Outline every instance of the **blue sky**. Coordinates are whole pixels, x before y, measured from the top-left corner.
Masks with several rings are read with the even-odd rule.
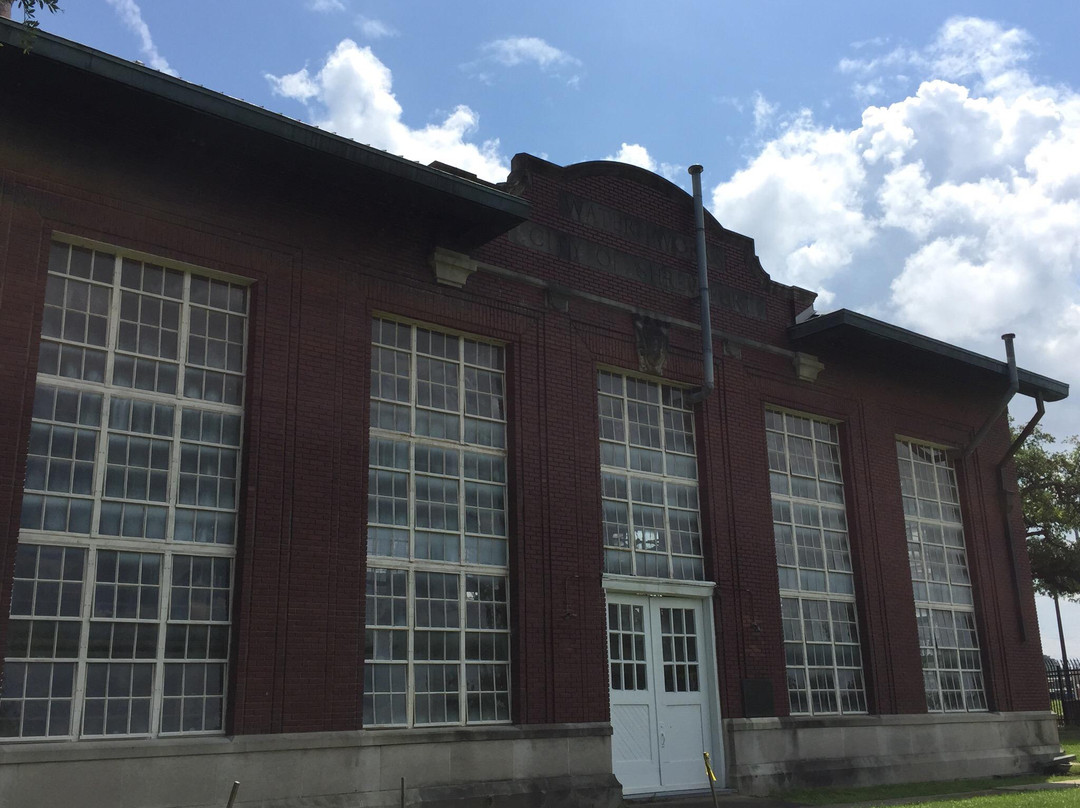
[[[1080,55],[1075,48],[1080,2],[1049,0],[1033,4],[912,0],[902,3],[802,2],[644,2],[632,0],[534,4],[471,0],[318,0],[270,1],[62,0],[63,13],[40,16],[43,29],[419,161],[443,160],[494,181],[504,178],[512,154],[525,151],[561,164],[608,158],[641,164],[688,188],[686,165],[703,163],[707,204],[723,225],[754,237],[764,266],[776,279],[819,291],[819,311],[848,307],[996,357],[1004,355],[999,334],[1014,330],[1020,365],[1076,385],[1080,339]],[[1080,433],[1080,389],[1071,400],[1049,406],[1044,426],[1059,437]],[[1080,657],[1080,605],[1065,605],[1070,655]],[[1038,599],[1046,649],[1058,656],[1051,603]],[[1013,415],[1026,422],[1034,406],[1018,397]]]

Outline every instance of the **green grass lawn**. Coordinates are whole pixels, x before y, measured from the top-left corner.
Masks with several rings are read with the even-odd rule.
[[[1075,808],[1080,802],[1080,788],[1052,791],[1022,792],[1013,794],[997,795],[938,801],[928,804],[934,808]],[[889,808],[900,808],[900,805],[893,805]]]
[[[786,791],[776,795],[783,800],[808,805],[830,805],[859,802],[869,802],[902,798],[912,798],[989,790],[1009,785],[1020,785],[1049,782],[1057,778],[1038,775],[1010,778],[988,778],[896,784],[855,788],[811,788]],[[1074,800],[1078,798],[1078,794],[1073,793]]]
[[[990,778],[887,785],[858,788],[810,788],[787,791],[774,795],[787,801],[809,805],[831,805],[860,802],[874,804],[881,802],[910,798],[914,800],[925,797],[993,790],[1008,786],[1046,783],[1064,779],[1080,778],[1080,763],[1073,764],[1070,774],[1065,776],[1034,775],[1006,778]],[[975,797],[937,800],[930,804],[934,808],[1080,808],[1080,788],[1054,791],[1021,792],[1014,794],[999,794]],[[1059,735],[1063,750],[1080,758],[1080,728],[1061,728]],[[894,808],[915,803],[894,803]]]

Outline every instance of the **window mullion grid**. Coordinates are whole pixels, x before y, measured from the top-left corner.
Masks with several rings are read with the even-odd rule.
[[[108,318],[105,345],[104,379],[99,382],[53,374],[39,375],[39,384],[102,396],[90,496],[92,500],[89,533],[56,535],[48,530],[21,530],[19,543],[80,548],[85,551],[83,589],[80,607],[78,656],[75,662],[68,738],[80,738],[85,715],[88,670],[91,663],[106,665],[120,664],[133,666],[149,664],[155,665],[150,703],[149,736],[160,734],[168,611],[170,607],[173,554],[179,546],[173,543],[176,504],[178,497],[182,407],[190,325],[190,291],[192,274],[184,272],[178,336],[178,386],[175,393],[114,387],[113,381],[121,312],[123,253],[113,255]],[[166,501],[132,500],[127,489],[118,500],[148,506],[152,503],[166,506],[165,541],[143,537],[103,536],[100,532],[101,504],[105,496],[113,404],[117,397],[172,407],[173,436],[168,440],[170,448]],[[112,654],[100,659],[89,657],[90,626],[93,621],[99,553],[104,551],[158,555],[160,562],[158,612],[156,622],[158,638],[154,659],[113,660]],[[233,512],[238,511],[240,450],[242,446],[243,406],[192,398],[188,403],[192,409],[240,417],[240,445],[227,447],[238,452]],[[184,551],[198,555],[230,559],[230,603],[235,570],[235,532],[228,545],[194,543]],[[143,435],[123,425],[116,432],[127,439],[137,435],[152,441],[167,440],[158,434]],[[150,621],[113,618],[107,621],[115,625],[131,622],[142,625]],[[248,324],[246,311],[243,316],[245,343]],[[79,423],[73,426],[84,431],[92,428]],[[55,340],[60,344],[70,343],[62,335]],[[52,418],[40,422],[52,425]]]
[[[111,292],[111,303],[109,315],[108,334],[104,349],[106,353],[106,362],[103,386],[107,389],[112,389],[116,349],[117,349],[120,317],[122,288],[121,289],[122,266],[123,257],[118,253],[114,260],[113,278]]]
[[[417,632],[416,609],[415,599],[416,595],[416,569],[411,563],[406,572],[406,588],[407,596],[406,600],[407,614],[406,622],[407,634],[407,657],[406,696],[406,726],[411,727],[415,726],[415,701],[416,697],[415,678],[415,636]],[[415,328],[411,330],[415,333]]]
[[[457,590],[458,624],[456,628],[458,655],[457,663],[458,671],[457,691],[458,705],[458,723],[468,723],[467,687],[466,674],[466,651],[467,607],[465,601],[466,575],[459,571],[457,575]]]
[[[617,472],[624,482],[625,493],[623,498],[626,504],[627,522],[627,548],[631,555],[630,575],[637,575],[636,532],[636,517],[632,492],[632,482],[628,467]],[[629,462],[629,446],[627,442],[625,449],[627,456],[627,465]]]
[[[176,508],[179,496],[180,459],[182,448],[181,436],[183,407],[179,398],[173,408],[173,432],[170,442],[170,453],[167,484],[167,510],[164,542],[166,547],[171,547],[175,535]]]
[[[620,392],[616,394],[606,391],[599,391],[599,395],[620,399],[623,436],[621,443],[625,456],[625,465],[620,468],[601,465],[601,471],[616,474],[624,480],[626,486],[627,524],[631,565],[631,575],[640,575],[639,566],[644,562],[639,556],[637,545],[637,532],[642,529],[637,523],[633,492],[634,481],[660,485],[662,499],[658,505],[663,521],[657,530],[663,536],[665,563],[669,578],[674,575],[675,555],[672,545],[671,516],[672,510],[669,500],[667,482],[698,485],[695,454],[695,475],[693,480],[668,474],[668,449],[666,436],[665,415],[669,411],[683,413],[679,408],[667,406],[664,402],[664,385],[658,382],[646,382],[657,387],[658,399],[655,405],[646,400],[630,399],[629,382],[637,377],[618,374],[612,374],[621,380]],[[631,437],[631,420],[629,412],[631,400],[645,407],[655,406],[659,417],[658,426],[660,445],[656,447],[640,445],[642,449],[659,452],[662,469],[658,472],[639,470],[632,468],[631,452],[635,446]],[[700,504],[697,510],[700,542]],[[680,554],[681,558],[699,557]],[[601,496],[614,502],[613,498]]]
[[[172,596],[172,569],[173,553],[165,551],[162,555],[158,602],[158,634],[155,652],[155,669],[151,691],[150,720],[149,724],[151,737],[159,736],[164,684],[164,671],[165,649],[169,612]]]
[[[93,607],[93,600],[96,587],[97,549],[92,546],[87,546],[84,568],[84,580],[81,605],[78,657],[75,668],[75,677],[71,713],[69,738],[81,738],[88,662],[89,630]]]
[[[417,330],[416,326],[409,326],[410,337],[409,372],[409,383],[410,437],[415,437],[417,433],[417,418],[419,377],[417,339]]]
[[[625,451],[625,468],[622,472],[625,480],[626,490],[629,549],[631,554],[631,575],[637,575],[639,562],[637,550],[637,524],[633,493],[631,428],[629,412],[629,391],[626,377],[621,377],[620,391]]]
[[[408,472],[407,503],[407,527],[409,536],[408,545],[408,561],[413,564],[416,560],[415,544],[416,526],[416,475],[415,456],[416,442],[412,435],[407,437],[409,467]]]
[[[659,480],[662,499],[662,506],[663,520],[661,528],[664,544],[665,551],[667,572],[667,577],[673,577],[673,558],[672,537],[670,529],[670,519],[667,484],[665,480]]]
[[[466,684],[466,653],[465,630],[467,619],[465,600],[465,585],[466,577],[460,568],[466,558],[466,538],[467,526],[465,480],[466,428],[466,419],[467,413],[465,375],[465,339],[460,337],[457,340],[458,358],[456,370],[458,393],[458,432],[461,448],[456,454],[457,460],[458,538],[459,546],[457,578],[458,619],[457,636],[458,657],[457,661],[458,671],[457,691],[459,723],[468,723]]]
[[[176,514],[179,497],[180,459],[182,448],[182,419],[190,329],[190,288],[191,274],[185,273],[183,277],[179,324],[177,357],[178,365],[173,422],[172,452],[170,457],[169,480],[169,491],[165,542],[171,545],[175,535]],[[239,499],[239,473],[236,480],[237,488],[235,501]],[[234,533],[233,539],[234,543],[236,538]]]
[[[114,260],[111,300],[108,325],[108,334],[105,347],[106,359],[105,376],[101,386],[103,393],[98,451],[95,461],[94,500],[92,508],[90,536],[100,536],[99,526],[101,515],[101,505],[105,495],[105,482],[108,454],[109,429],[112,400],[115,389],[112,385],[121,308],[121,290],[122,258],[118,253]]]
[[[410,369],[410,424],[411,434],[406,438],[408,449],[408,501],[407,514],[408,544],[408,563],[402,566],[406,573],[406,644],[407,648],[405,693],[406,699],[406,726],[414,726],[414,703],[415,699],[414,676],[415,645],[414,640],[416,615],[415,602],[415,565],[416,504],[415,427],[417,375],[415,371],[415,328],[410,328],[413,351],[409,358],[412,365]]]
[[[838,654],[838,649],[848,647],[852,644],[848,641],[841,642],[838,638],[837,626],[838,622],[832,608],[832,603],[839,603],[855,605],[855,599],[853,595],[837,593],[830,593],[829,598],[828,619],[833,658],[832,666],[834,675],[834,695],[839,713],[867,712],[864,710],[853,710],[845,709],[841,690],[840,671],[853,669],[847,665],[841,666]],[[856,633],[858,630],[857,609],[853,608],[853,614],[855,619]],[[859,637],[860,657],[861,663],[861,637]],[[863,682],[863,696],[865,700],[865,682]],[[859,671],[863,670],[860,664]]]
[[[840,667],[837,655],[838,644],[832,603],[856,604],[854,593],[836,592],[830,579],[829,549],[825,534],[826,528],[823,512],[826,503],[821,499],[820,488],[823,481],[821,470],[822,463],[817,450],[820,440],[812,425],[809,437],[791,433],[787,419],[788,412],[783,410],[770,410],[782,417],[783,431],[768,430],[784,436],[784,450],[788,488],[788,494],[772,494],[772,500],[786,501],[790,510],[790,527],[794,553],[793,563],[782,566],[793,567],[797,589],[780,588],[781,598],[793,598],[798,602],[803,651],[803,664],[797,667],[802,669],[806,678],[805,694],[809,714],[815,714],[811,670],[809,649],[811,642],[808,635],[804,604],[809,601],[825,603],[832,661],[833,695],[836,700],[836,713],[858,712],[862,714],[865,710],[844,710],[840,689]],[[816,508],[818,517],[816,549],[822,554],[822,573],[825,577],[824,591],[806,590],[802,588],[804,568],[800,556],[796,508],[799,504]],[[791,443],[792,436],[810,440],[815,482],[819,493],[817,500],[795,495],[792,483],[796,475],[793,469]],[[846,527],[844,531],[849,556],[850,548],[849,533]],[[797,417],[808,418],[813,423],[821,420],[791,412]],[[857,609],[853,609],[855,620],[855,629],[858,633],[858,620]],[[865,681],[861,687],[865,699]],[[859,641],[861,660],[861,635]]]
[[[804,674],[804,682],[803,693],[806,703],[806,714],[814,714],[813,703],[813,693],[810,662],[808,622],[806,617],[805,598],[800,593],[793,596],[797,606],[800,631],[800,642],[802,646],[802,654],[803,660],[800,666]]]
[[[657,405],[660,451],[661,475],[662,479],[659,481],[661,488],[663,520],[662,528],[666,558],[667,578],[673,577],[673,553],[667,482],[667,456],[665,410],[663,386],[658,385],[658,401]]]
[[[456,438],[439,438],[416,434],[420,384],[418,326],[409,324],[409,434],[377,427],[369,429],[370,437],[404,443],[408,445],[408,493],[406,525],[409,536],[409,552],[407,558],[383,557],[369,560],[369,566],[403,571],[407,578],[405,626],[407,651],[405,663],[405,726],[416,726],[417,700],[416,672],[421,665],[439,666],[443,671],[452,666],[449,659],[416,659],[418,631],[449,633],[451,627],[417,626],[417,577],[424,574],[451,575],[457,580],[458,625],[451,630],[456,636],[459,657],[452,663],[458,674],[457,693],[459,717],[455,723],[469,724],[464,634],[466,626],[465,589],[466,576],[472,574],[507,578],[507,567],[465,562],[466,537],[465,452],[471,452],[506,460],[506,447],[474,445],[465,441],[465,421],[468,416],[465,395],[465,337],[456,335],[456,360],[433,352],[431,361],[455,364],[457,376],[455,384],[458,397],[456,412],[434,408],[431,412],[456,415],[458,433]],[[423,473],[436,480],[453,481],[456,491],[457,535],[459,558],[454,562],[419,557],[415,541],[417,529],[417,468],[416,451],[422,447],[451,450],[457,457],[456,466],[448,473],[432,470]],[[439,691],[433,691],[427,696],[437,696]]]
[[[458,555],[459,563],[463,562],[466,557],[466,522],[464,460],[467,445],[465,439],[466,398],[465,381],[465,356],[464,352],[465,340],[459,337],[457,341],[458,357],[456,370],[458,394],[457,409],[459,441],[462,447],[456,452],[457,458],[457,472],[456,476],[458,519]],[[463,668],[460,683],[464,683]],[[464,716],[464,711],[458,714]],[[464,659],[463,652],[460,660]]]
[[[89,537],[73,542],[71,537],[65,537],[58,542],[65,545],[78,544],[86,547],[87,559],[84,570],[84,587],[82,604],[79,652],[71,716],[71,738],[82,738],[83,718],[89,661],[88,657],[90,628],[96,587],[96,576],[98,553],[102,547],[99,528],[101,506],[104,496],[108,454],[109,424],[111,417],[112,394],[111,381],[117,325],[119,318],[119,293],[117,288],[120,275],[120,258],[118,255],[114,269],[113,289],[114,301],[110,313],[110,331],[106,353],[106,374],[103,392],[97,451],[95,459],[93,492],[94,496]]]
[[[929,460],[924,459],[923,464],[931,468],[934,494],[939,519],[921,515],[918,502],[926,497],[920,496],[915,447],[928,445],[897,438],[897,443],[906,445],[908,456],[898,458],[909,469],[913,488],[914,513],[905,515],[905,521],[919,526],[916,542],[923,561],[923,584],[927,593],[926,600],[915,598],[916,615],[921,607],[929,614],[930,641],[934,656],[934,667],[928,671],[924,666],[924,673],[931,673],[937,685],[937,692],[940,705],[937,709],[932,708],[927,694],[928,709],[933,712],[982,711],[986,709],[985,700],[986,685],[982,675],[981,655],[982,651],[975,623],[975,611],[973,603],[956,603],[954,598],[953,567],[947,555],[952,546],[944,540],[945,530],[950,527],[963,528],[963,523],[944,519],[942,506],[945,502],[937,472],[941,466],[955,473],[948,464],[941,464],[933,454]],[[934,600],[931,588],[933,582],[928,551],[929,542],[926,537],[924,527],[929,525],[936,526],[942,531],[941,549],[943,550],[949,599],[947,603]],[[939,644],[934,615],[936,611],[947,614],[952,622],[952,633],[955,638],[954,647],[948,649],[957,655],[957,665],[955,669],[944,667],[942,663],[942,648]],[[971,695],[963,682],[966,670],[961,662],[963,650],[973,651],[979,655],[980,663],[978,670],[980,684],[978,692],[982,697],[983,705],[972,705],[974,690]],[[946,673],[953,673],[959,680],[961,706],[958,710],[947,707],[943,678]],[[960,649],[957,615],[970,615],[975,636],[973,649]],[[965,555],[965,567],[967,560],[966,538],[960,547]],[[968,568],[968,582],[965,588],[971,592],[970,573]],[[913,584],[917,580],[912,573]],[[932,452],[939,451],[929,446]]]

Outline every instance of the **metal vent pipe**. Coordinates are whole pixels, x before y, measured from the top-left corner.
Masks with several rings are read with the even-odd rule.
[[[961,460],[967,460],[974,452],[1000,417],[1006,410],[1011,400],[1019,390],[1018,369],[1016,364],[1014,344],[1015,334],[1006,332],[1001,338],[1005,343],[1007,363],[1008,386],[997,406],[970,442],[962,451],[960,455]]]
[[[702,401],[710,395],[715,386],[714,363],[708,271],[701,183],[702,166],[696,164],[689,167],[688,171],[692,179],[699,289],[703,372],[702,387],[687,395],[692,404]]]

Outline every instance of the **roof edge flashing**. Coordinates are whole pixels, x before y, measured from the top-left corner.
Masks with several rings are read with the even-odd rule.
[[[42,58],[152,95],[198,112],[220,118],[235,125],[244,126],[287,141],[432,190],[465,199],[523,220],[529,215],[528,201],[478,179],[474,180],[393,154],[162,72],[38,29],[26,58]],[[21,49],[22,25],[0,17],[0,45]]]
[[[839,335],[842,329],[850,329],[865,336],[882,340],[913,351],[931,354],[1000,376],[1007,382],[1010,370],[1007,363],[931,337],[878,320],[848,309],[841,309],[813,317],[803,322],[789,326],[788,335],[792,342],[813,341],[814,337],[831,332]],[[1033,397],[1040,393],[1047,402],[1060,401],[1069,395],[1069,384],[1020,368],[1018,372],[1020,394]]]

